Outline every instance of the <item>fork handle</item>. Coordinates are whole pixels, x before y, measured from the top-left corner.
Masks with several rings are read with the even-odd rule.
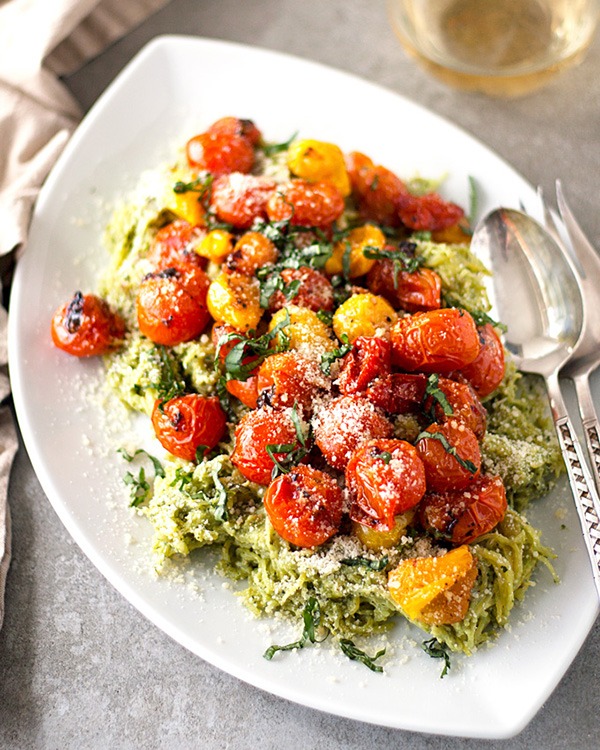
[[[592,569],[597,595],[600,600],[600,499],[584,457],[582,449],[568,414],[559,385],[558,377],[554,375],[547,379],[547,383],[554,420],[572,491]]]
[[[590,388],[588,375],[586,374],[573,377],[588,455],[597,490],[600,494],[600,425],[598,415],[595,408]]]

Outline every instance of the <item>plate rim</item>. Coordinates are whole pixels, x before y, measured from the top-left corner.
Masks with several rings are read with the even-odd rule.
[[[404,723],[400,725],[366,717],[358,717],[349,711],[343,712],[340,708],[324,707],[306,697],[300,699],[292,687],[287,692],[248,678],[247,670],[235,670],[227,660],[221,660],[214,652],[198,646],[176,625],[146,602],[133,585],[115,576],[111,568],[98,551],[82,543],[83,536],[64,505],[56,500],[60,494],[51,476],[40,476],[38,468],[42,463],[31,427],[21,425],[21,416],[24,412],[22,382],[12,382],[15,406],[24,441],[36,474],[52,506],[69,533],[84,553],[111,584],[148,619],[181,645],[220,669],[250,684],[299,704],[354,720],[425,733],[486,738],[508,738],[520,732],[530,721],[561,679],[585,640],[597,615],[594,615],[579,643],[573,645],[564,669],[557,673],[556,680],[541,693],[536,704],[516,720],[495,726],[493,733],[473,733],[425,728],[418,722],[411,726]],[[492,155],[533,191],[533,189],[513,167],[469,132],[442,116],[390,89],[350,73],[324,64],[285,53],[239,43],[184,35],[167,34],[156,37],[143,47],[120,72],[92,106],[65,147],[42,188],[34,210],[33,223],[42,211],[61,175],[61,170],[77,152],[80,142],[102,114],[106,102],[110,101],[117,90],[155,55],[174,50],[181,44],[218,49],[234,48],[242,52],[270,55],[273,59],[285,58],[295,65],[308,66],[316,70],[324,70],[378,90],[419,111],[426,117],[435,119],[444,127],[453,129]],[[14,362],[18,349],[16,316],[9,316],[9,362]],[[18,263],[11,293],[11,307],[23,292],[23,263]]]

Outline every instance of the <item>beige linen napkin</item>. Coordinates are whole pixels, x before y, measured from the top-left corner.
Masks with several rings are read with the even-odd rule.
[[[79,107],[57,76],[73,72],[86,61],[170,0],[0,0],[0,271],[4,292],[15,259],[25,248],[31,212],[41,184],[67,142],[81,115]],[[3,622],[5,581],[10,559],[10,519],[7,498],[8,477],[17,445],[17,437],[8,406],[4,405],[0,407],[0,628]],[[9,395],[10,389],[6,369],[6,311],[0,307],[0,404]]]

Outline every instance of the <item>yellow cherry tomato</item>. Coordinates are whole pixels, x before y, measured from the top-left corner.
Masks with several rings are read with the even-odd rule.
[[[302,139],[291,144],[288,153],[288,168],[293,175],[311,181],[324,181],[332,183],[344,197],[349,195],[351,191],[350,181],[346,168],[343,153],[337,145],[325,142],[309,139]]]
[[[344,270],[345,261],[348,266],[348,277],[354,278],[366,275],[375,263],[375,259],[367,258],[364,254],[365,248],[371,248],[379,250],[383,249],[385,245],[385,236],[379,228],[373,225],[366,225],[352,229],[345,238],[335,243],[332,254],[325,265],[324,270],[329,275],[341,274]]]
[[[338,339],[343,340],[344,335],[348,337],[348,341],[352,343],[360,336],[378,336],[383,337],[387,336],[389,330],[397,318],[397,314],[388,302],[382,297],[369,293],[360,293],[352,296],[338,307],[333,317],[333,328]]]

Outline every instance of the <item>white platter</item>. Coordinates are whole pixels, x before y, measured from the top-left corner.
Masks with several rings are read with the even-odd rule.
[[[338,143],[344,150],[361,150],[404,177],[449,175],[442,192],[463,205],[468,204],[468,175],[479,183],[479,214],[497,205],[534,205],[535,192],[512,168],[460,129],[397,95],[349,75],[277,53],[222,42],[184,37],[162,37],[149,44],[111,85],[79,127],[44,186],[36,206],[28,248],[16,271],[10,308],[9,353],[15,403],[26,447],[45,493],[76,542],[111,583],[150,620],[193,653],[245,681],[292,701],[353,719],[415,731],[486,738],[503,738],[519,732],[532,718],[564,674],[585,639],[598,612],[594,589],[572,501],[564,488],[540,504],[529,515],[559,555],[556,566],[563,583],[556,585],[540,570],[537,584],[514,614],[512,625],[496,642],[468,659],[456,658],[449,676],[439,680],[440,664],[418,648],[424,634],[398,625],[384,661],[385,675],[378,675],[325,646],[280,655],[269,663],[261,656],[268,645],[296,639],[299,628],[259,624],[248,616],[236,597],[199,557],[179,580],[156,578],[148,569],[149,525],[129,512],[121,480],[125,470],[98,403],[85,395],[101,380],[101,364],[68,357],[51,346],[48,326],[53,310],[77,289],[92,290],[98,270],[106,260],[101,244],[101,231],[113,201],[134,186],[140,173],[170,157],[174,148],[224,114],[254,119],[269,141],[285,140],[293,133]]]

